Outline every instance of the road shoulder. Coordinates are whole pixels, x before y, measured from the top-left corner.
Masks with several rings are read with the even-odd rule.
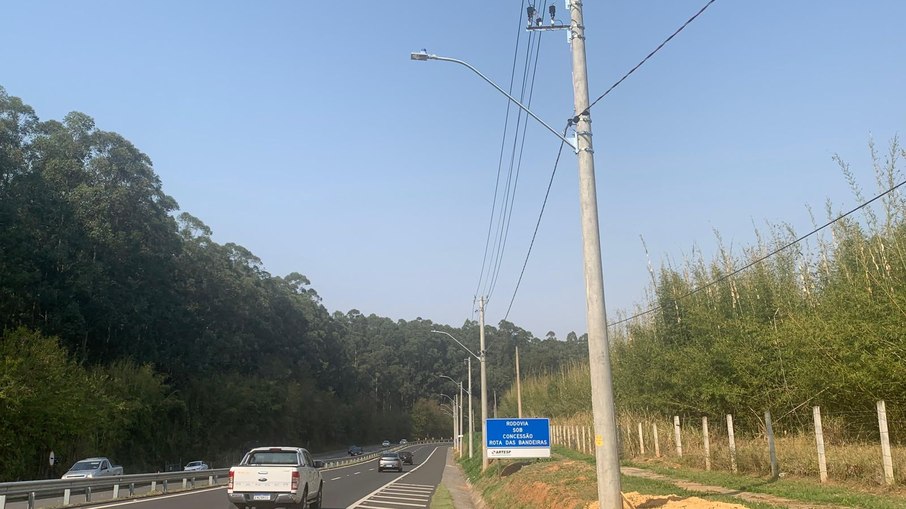
[[[455,461],[452,447],[447,449],[446,461],[441,482],[449,492],[453,500],[454,509],[483,509],[485,506],[479,496],[468,482],[462,467]]]

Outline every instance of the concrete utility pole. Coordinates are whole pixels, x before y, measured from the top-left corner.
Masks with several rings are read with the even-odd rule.
[[[517,403],[517,410],[518,414],[517,417],[521,418],[523,417],[522,408],[521,388],[519,360],[519,353],[518,346],[516,346],[515,351],[515,359],[516,381]]]
[[[569,0],[571,22],[572,66],[575,110],[579,118],[576,125],[580,195],[580,203],[585,273],[589,359],[596,447],[595,451],[599,509],[622,509],[623,505],[621,493],[619,457],[611,371],[604,291],[594,165],[594,156],[590,113],[585,110],[589,105],[586,59],[586,47],[582,6],[583,0]]]
[[[480,368],[481,390],[481,401],[482,439],[482,472],[487,469],[489,462],[487,447],[487,403],[487,383],[486,362],[485,339],[484,305],[485,301],[483,295],[479,301],[480,347]]]
[[[459,451],[460,457],[462,457],[464,451],[462,438],[463,432],[463,423],[464,425],[463,416],[463,386],[461,380],[459,383],[459,388],[460,392],[459,397]]]
[[[467,357],[468,367],[468,383],[469,405],[469,458],[473,458],[473,435],[474,429],[473,420],[472,399],[473,401],[472,392],[472,380],[471,357]]]

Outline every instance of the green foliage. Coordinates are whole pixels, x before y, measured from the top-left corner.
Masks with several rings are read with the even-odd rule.
[[[356,311],[329,314],[304,274],[271,275],[253,253],[239,244],[214,242],[211,229],[166,195],[148,157],[120,135],[99,129],[90,116],[73,111],[61,121],[40,121],[30,107],[0,88],[0,287],[0,328],[10,329],[22,348],[7,347],[17,355],[2,357],[0,428],[0,479],[38,477],[51,474],[43,466],[50,447],[67,461],[82,455],[107,455],[133,472],[201,458],[222,467],[235,459],[250,445],[287,442],[321,449],[440,432],[435,409],[424,399],[455,390],[440,374],[466,379],[466,353],[450,339],[430,332],[441,327],[478,351],[478,323],[470,321],[455,329],[421,319],[396,321]],[[542,340],[506,321],[487,329],[491,391],[501,393],[513,383],[513,350],[519,344],[524,373],[551,371],[583,355],[584,341],[571,334],[569,342]],[[25,378],[32,366],[53,365],[44,384],[41,377]]]

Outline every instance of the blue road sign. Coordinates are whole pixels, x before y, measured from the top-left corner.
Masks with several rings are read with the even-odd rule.
[[[504,418],[502,419],[487,419],[487,446],[489,458],[550,458],[550,424],[548,418]]]

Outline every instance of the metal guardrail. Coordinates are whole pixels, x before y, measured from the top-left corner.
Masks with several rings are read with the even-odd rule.
[[[163,494],[168,493],[173,481],[181,482],[181,490],[219,485],[220,479],[228,478],[229,468],[222,468],[202,471],[184,471],[147,474],[135,474],[84,479],[57,479],[0,483],[0,509],[6,509],[6,504],[15,501],[27,501],[27,509],[35,509],[36,500],[62,496],[64,506],[70,506],[72,494],[84,494],[87,502],[92,502],[92,491],[113,491],[110,500],[130,498],[135,496],[136,487],[150,486],[150,491]],[[386,450],[395,451],[409,446],[433,443],[445,443],[451,440],[427,440],[410,442],[404,445],[395,444],[383,450],[346,458],[342,457],[321,459],[326,470],[344,467],[349,465],[367,462],[379,457]],[[126,495],[120,496],[120,491],[125,491]]]
[[[27,509],[34,509],[38,499],[62,496],[64,506],[70,505],[72,494],[84,494],[87,502],[92,502],[92,492],[112,490],[112,496],[109,500],[134,497],[136,487],[150,486],[151,492],[156,492],[159,486],[162,494],[170,491],[172,482],[181,482],[181,489],[190,489],[217,485],[222,477],[226,479],[229,468],[201,471],[156,473],[152,474],[136,474],[101,477],[90,479],[59,479],[0,483],[0,509],[5,509],[8,502],[19,501],[27,501]],[[127,495],[120,497],[120,491],[124,491]]]

